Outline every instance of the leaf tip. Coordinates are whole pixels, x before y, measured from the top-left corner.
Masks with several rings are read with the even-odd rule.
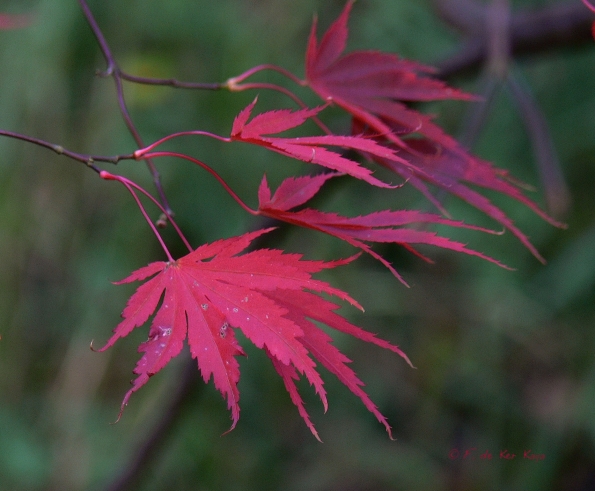
[[[238,421],[237,419],[234,419],[230,428],[220,435],[220,437],[222,437],[228,434],[235,429],[236,426]]]
[[[94,340],[91,340],[90,345],[90,350],[96,353],[100,353],[105,351],[111,345],[109,342],[104,346],[98,349],[94,347]]]
[[[124,403],[119,412],[116,420],[108,424],[113,425],[118,424],[122,416],[125,406],[125,404]]]

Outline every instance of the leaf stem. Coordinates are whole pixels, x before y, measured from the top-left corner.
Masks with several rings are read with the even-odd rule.
[[[137,184],[130,180],[126,179],[127,182],[133,187],[144,194],[148,198],[164,213],[166,212],[162,204],[143,188]],[[180,228],[172,217],[170,217],[170,221],[173,227],[180,238],[190,253],[194,250],[182,232]]]
[[[281,67],[275,65],[269,64],[263,64],[252,68],[241,74],[235,77],[233,77],[227,80],[224,85],[228,87],[230,90],[234,90],[233,87],[258,72],[266,70],[270,70],[275,71],[283,75],[291,80],[297,84],[304,87],[306,83],[287,70]]]
[[[243,200],[237,195],[217,172],[209,166],[203,162],[187,155],[175,152],[151,152],[144,155],[149,158],[168,157],[175,157],[187,160],[201,167],[211,174],[223,187],[228,193],[244,210],[253,215],[256,216],[260,214],[258,211],[251,208],[243,202]]]
[[[166,142],[174,138],[182,136],[207,136],[218,140],[224,142],[228,143],[232,142],[232,138],[224,137],[209,132],[198,130],[193,130],[191,131],[184,131],[170,134],[156,141],[148,146],[138,150],[134,152],[134,158],[138,160],[143,158],[146,154],[150,152],[157,147]]]
[[[99,176],[107,181],[117,181],[123,184],[134,199],[145,219],[153,231],[165,253],[169,262],[173,263],[174,259],[168,249],[160,234],[157,230],[147,211],[134,191],[135,188],[141,190],[142,188],[128,179],[124,177],[113,174],[104,170],[99,173]],[[147,196],[149,195],[146,191],[142,190]]]

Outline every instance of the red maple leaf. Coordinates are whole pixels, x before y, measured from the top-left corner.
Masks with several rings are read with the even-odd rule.
[[[152,263],[136,271],[118,284],[149,279],[131,296],[122,314],[123,320],[114,330],[114,334],[100,351],[107,349],[119,339],[145,323],[158,307],[151,324],[148,340],[140,345],[139,351],[144,353],[133,371],[138,376],[124,398],[120,415],[131,395],[181,351],[186,338],[205,382],[213,376],[215,386],[227,400],[234,428],[239,418],[239,394],[237,386],[240,374],[236,356],[245,354],[236,339],[234,331],[238,328],[257,347],[264,350],[283,379],[292,399],[311,431],[318,438],[293,382],[301,373],[313,386],[327,409],[326,392],[312,356],[333,373],[358,396],[390,433],[390,426],[361,388],[362,383],[346,364],[350,361],[330,344],[330,338],[310,321],[313,320],[395,352],[410,362],[400,349],[349,323],[335,312],[339,306],[318,296],[314,292],[322,292],[338,297],[361,309],[360,305],[347,294],[311,277],[313,273],[348,263],[356,257],[330,262],[302,260],[299,254],[286,254],[278,250],[258,250],[239,255],[258,236],[272,229],[267,229],[204,245],[176,261]]]
[[[421,256],[411,245],[416,244],[426,244],[477,256],[504,267],[501,263],[479,252],[466,248],[465,244],[442,237],[431,231],[405,228],[406,225],[425,223],[445,224],[450,226],[461,227],[490,232],[482,228],[451,220],[435,214],[423,213],[417,210],[383,211],[352,218],[308,208],[297,211],[289,211],[303,204],[313,197],[327,180],[339,174],[329,173],[319,175],[284,179],[271,199],[271,193],[265,175],[259,189],[259,213],[285,222],[320,231],[341,239],[369,254],[387,267],[402,283],[407,284],[388,261],[371,249],[367,242],[393,243],[398,244]]]
[[[473,96],[451,88],[442,82],[425,76],[434,72],[432,68],[399,58],[395,55],[373,51],[357,51],[343,55],[348,34],[347,23],[353,0],[350,0],[318,45],[315,21],[312,27],[306,55],[306,83],[322,98],[343,108],[353,116],[355,133],[366,132],[376,138],[385,139],[403,151],[398,155],[405,157],[408,165],[403,165],[403,160],[372,158],[407,179],[443,211],[442,207],[432,195],[425,183],[428,182],[470,203],[509,229],[538,259],[543,260],[529,240],[501,210],[480,194],[467,186],[465,182],[507,195],[523,203],[555,226],[563,226],[545,213],[510,182],[507,171],[493,167],[487,162],[471,155],[454,139],[433,122],[431,117],[410,109],[399,101],[423,101],[443,99],[455,99],[472,100]],[[412,133],[424,135],[421,143],[425,148],[420,150],[420,139],[397,136]]]
[[[354,136],[344,136],[328,135],[291,138],[264,136],[284,131],[301,125],[308,119],[318,114],[324,107],[292,111],[288,109],[284,110],[269,111],[257,115],[248,123],[252,110],[257,102],[256,98],[251,104],[241,111],[235,119],[232,127],[231,136],[232,140],[255,144],[268,148],[281,154],[307,162],[317,164],[339,172],[347,174],[379,187],[393,187],[371,176],[373,172],[357,163],[325,148],[331,146],[340,147],[366,153],[377,158],[400,161],[404,165],[408,165],[391,150],[370,139]]]
[[[339,17],[331,26],[318,45],[316,33],[317,21],[314,21],[309,39],[306,56],[306,82],[323,100],[335,103],[372,128],[379,134],[384,135],[399,146],[406,146],[394,133],[395,126],[400,128],[399,133],[417,131],[423,133],[427,131],[439,131],[440,135],[435,136],[453,141],[431,122],[430,117],[409,109],[398,101],[424,101],[444,99],[475,99],[474,96],[449,87],[441,81],[425,76],[436,71],[432,68],[415,62],[402,59],[395,55],[376,51],[357,51],[341,56],[345,48],[348,34],[347,23],[354,0],[350,0]]]

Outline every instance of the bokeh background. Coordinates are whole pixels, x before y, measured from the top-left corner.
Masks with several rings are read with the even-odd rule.
[[[379,247],[412,286],[408,290],[377,262],[367,258],[323,276],[365,305],[365,315],[346,306],[342,312],[355,323],[401,346],[417,367],[414,371],[395,355],[344,336],[334,336],[393,428],[396,442],[349,391],[325,372],[331,409],[325,414],[308,384],[299,385],[324,444],[313,439],[266,357],[243,341],[249,358],[241,360],[241,420],[229,435],[229,414],[218,392],[187,368],[187,350],[133,396],[120,422],[113,425],[148,328],[141,328],[106,353],[92,353],[88,344],[106,341],[134,287],[110,284],[151,261],[165,258],[130,196],[116,183],[103,181],[79,163],[17,140],[0,140],[0,490],[342,490],[595,490],[595,41],[589,41],[589,24],[583,22],[573,44],[554,37],[537,51],[515,55],[508,65],[514,83],[502,84],[502,73],[483,65],[453,71],[449,83],[486,96],[487,105],[453,102],[425,105],[451,133],[467,141],[479,155],[537,188],[528,194],[569,225],[567,230],[556,229],[508,198],[490,195],[532,240],[549,262],[543,266],[509,233],[497,236],[440,228],[440,232],[517,268],[509,272],[473,257],[425,249],[437,262],[432,266],[394,247]],[[343,1],[208,0],[90,0],[90,5],[121,67],[132,74],[204,82],[222,81],[260,63],[275,63],[303,76],[303,56],[313,14],[317,12],[322,32],[341,11]],[[106,65],[75,0],[2,0],[0,11],[35,15],[29,28],[0,32],[0,127],[38,137],[78,152],[111,155],[136,149],[119,115],[112,79],[96,76]],[[357,0],[350,21],[349,49],[380,49],[441,67],[460,51],[464,37],[444,17],[455,1]],[[181,90],[125,84],[130,111],[146,143],[182,129],[201,129],[227,135],[234,116],[257,94]],[[172,209],[193,246],[258,227],[206,173],[185,162],[165,159],[157,162]],[[256,205],[256,189],[264,171],[274,187],[289,174],[312,169],[259,149],[196,138],[179,140],[168,147],[192,154],[213,166],[250,205]],[[318,202],[321,208],[353,215],[377,209],[432,208],[409,186],[389,192],[347,181],[334,187]],[[355,252],[350,247],[311,231],[284,228],[266,244],[318,259],[345,257]],[[453,217],[493,228],[494,223],[457,199],[442,196]],[[513,14],[564,5],[580,6],[579,0],[519,0],[509,3]],[[116,170],[152,190],[150,176],[142,163],[122,162]],[[259,91],[260,108],[293,107],[291,101],[275,93]],[[314,106],[317,97],[271,73],[254,79],[285,84]],[[327,110],[325,119],[336,131],[347,131],[350,122],[338,111]],[[164,233],[175,254],[184,250],[170,229]],[[526,450],[545,457],[537,461],[522,458]],[[500,459],[503,449],[517,458]]]

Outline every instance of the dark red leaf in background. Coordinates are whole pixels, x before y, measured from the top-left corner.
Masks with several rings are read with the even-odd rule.
[[[349,1],[340,16],[331,26],[318,45],[315,21],[310,34],[306,57],[306,82],[324,100],[340,106],[352,115],[356,123],[354,133],[367,133],[372,137],[392,145],[405,160],[386,159],[370,156],[374,160],[407,179],[444,212],[443,207],[432,194],[426,183],[436,186],[464,200],[479,209],[511,231],[539,260],[543,259],[524,233],[518,229],[505,213],[478,192],[468,187],[467,183],[496,191],[511,197],[529,207],[544,219],[556,226],[563,226],[551,218],[521,192],[508,176],[507,171],[496,168],[487,162],[471,155],[453,138],[448,135],[427,116],[411,109],[399,101],[423,101],[445,99],[474,100],[473,96],[449,87],[441,81],[427,77],[434,70],[423,65],[401,59],[395,55],[371,51],[358,51],[343,55],[348,34],[347,23],[353,1]],[[424,149],[420,149],[420,138],[403,138],[414,133],[420,135]]]

